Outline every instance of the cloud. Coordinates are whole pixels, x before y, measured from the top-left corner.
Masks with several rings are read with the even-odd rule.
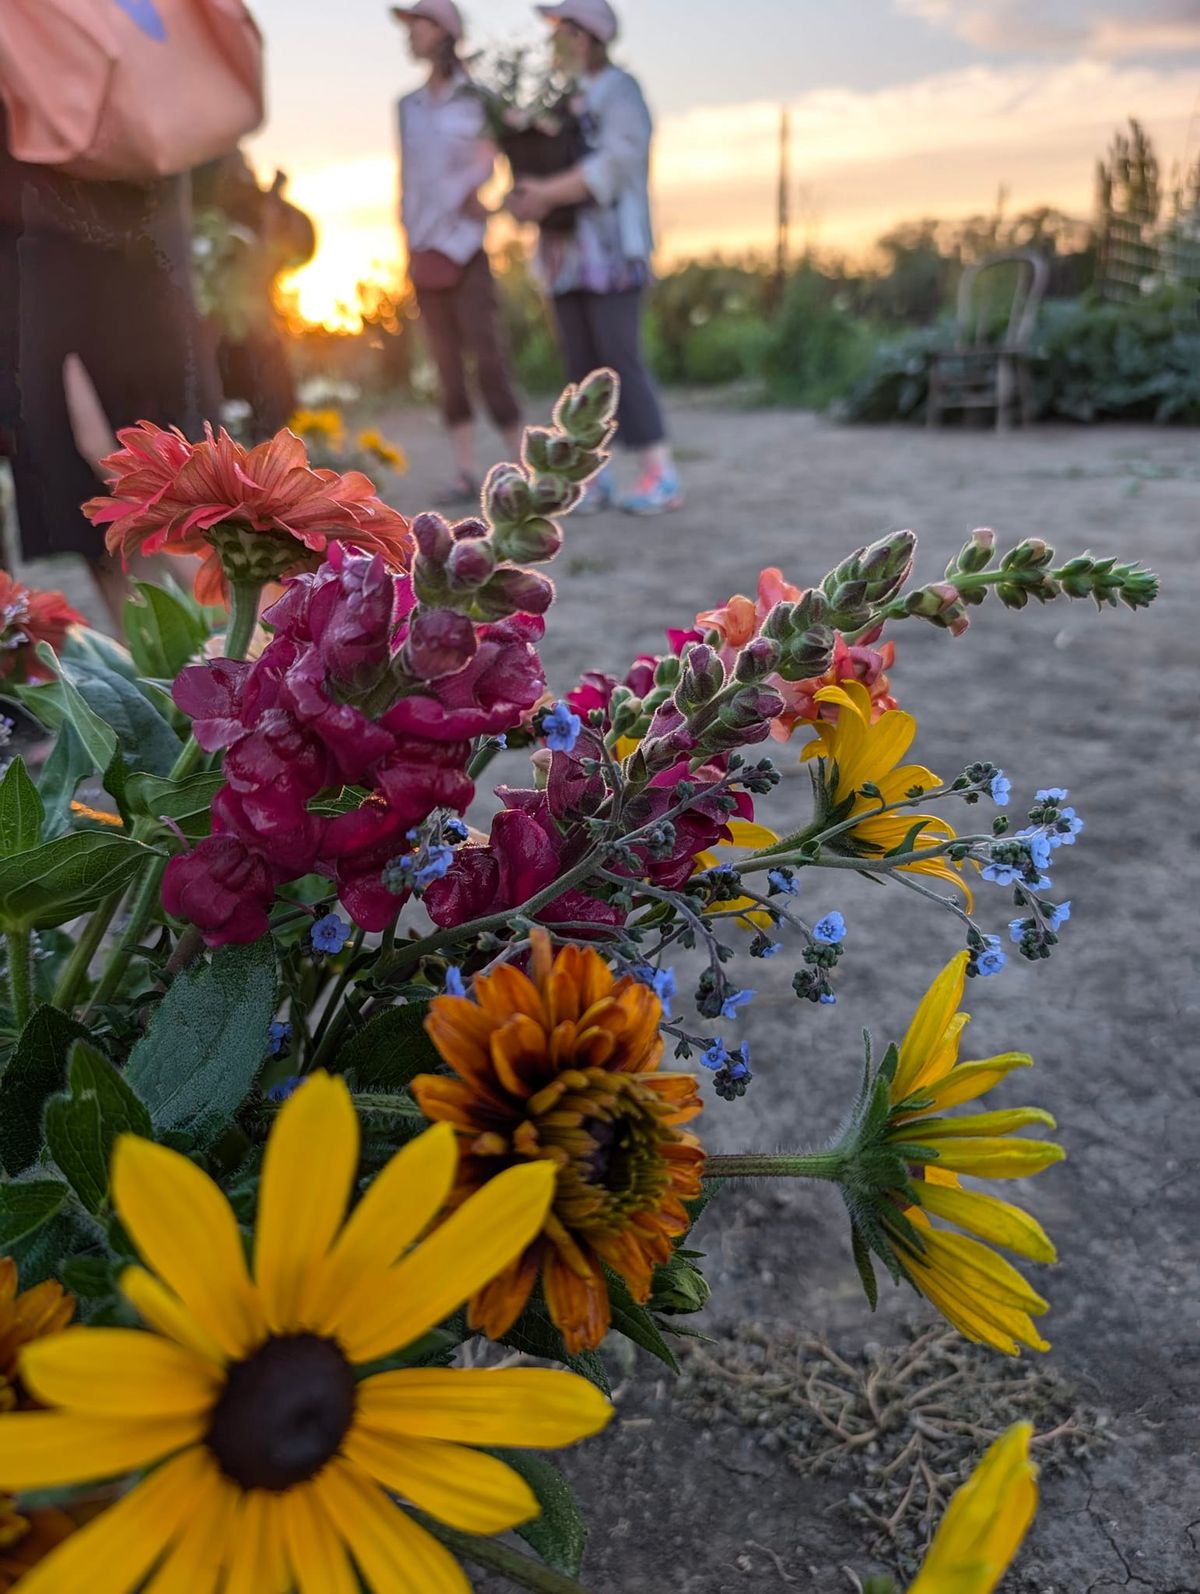
[[[1183,154],[1195,95],[1194,72],[1088,60],[997,66],[979,65],[872,92],[837,89],[813,90],[790,105],[792,181],[803,194],[795,240],[858,253],[895,221],[922,215],[952,217],[990,210],[1001,182],[1007,185],[1010,211],[1047,203],[1085,217],[1091,210],[1094,166],[1116,126],[1132,113],[1145,122],[1165,164]],[[657,143],[655,188],[661,241],[667,258],[710,250],[768,246],[773,237],[778,107],[767,102],[698,109],[662,120]]]
[[[900,10],[946,29],[970,43],[987,50],[1081,53],[1101,58],[1114,58],[1128,55],[1200,50],[1200,0],[1121,0],[1103,5],[1090,4],[1085,0],[895,0]]]

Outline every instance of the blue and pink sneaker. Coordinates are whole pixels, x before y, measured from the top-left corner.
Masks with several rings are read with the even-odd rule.
[[[639,479],[633,492],[622,500],[620,506],[625,513],[641,516],[651,516],[670,512],[681,508],[684,501],[679,476],[672,465],[658,470],[647,471]]]
[[[611,467],[606,465],[586,483],[583,494],[573,513],[580,515],[590,515],[612,509],[616,501],[615,481]]]

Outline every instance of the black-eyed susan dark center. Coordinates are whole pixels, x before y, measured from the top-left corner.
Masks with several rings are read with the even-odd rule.
[[[224,1389],[214,1409],[206,1441],[223,1472],[241,1488],[282,1492],[311,1478],[336,1453],[355,1415],[355,1384],[349,1363],[334,1342],[308,1333],[268,1339],[254,1354],[229,1368]]]
[[[657,1204],[668,1177],[662,1150],[664,1136],[657,1101],[632,1080],[588,1070],[587,1078],[593,1088],[570,1091],[538,1124],[542,1145],[562,1147],[569,1160],[560,1177],[556,1211],[567,1222],[585,1229],[594,1225],[623,1227],[633,1213]]]

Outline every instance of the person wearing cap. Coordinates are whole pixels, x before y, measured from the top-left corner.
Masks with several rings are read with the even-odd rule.
[[[640,472],[635,490],[620,503],[627,512],[651,516],[681,507],[682,490],[666,437],[661,404],[641,350],[642,301],[649,278],[653,242],[648,191],[652,120],[637,80],[610,62],[607,49],[617,35],[617,18],[607,0],[562,0],[534,7],[554,28],[554,47],[560,66],[579,81],[577,105],[589,151],[576,166],[550,177],[522,179],[505,202],[517,220],[537,222],[557,205],[581,205],[573,233],[542,232],[539,243],[539,271],[552,301],[570,380],[576,381],[605,365],[617,371],[621,385],[617,440],[639,456]],[[585,511],[611,506],[615,497],[613,479],[607,470],[594,479],[581,506]]]
[[[467,357],[471,357],[483,402],[504,438],[509,457],[519,458],[521,434],[520,410],[501,333],[496,290],[484,244],[487,214],[477,195],[494,170],[496,151],[486,132],[483,110],[458,56],[464,25],[454,0],[416,0],[411,6],[390,8],[393,17],[407,28],[411,56],[430,68],[426,84],[400,100],[401,217],[422,326],[438,373],[442,414],[453,452],[455,478],[439,499],[445,506],[478,501],[480,488],[476,466],[472,402],[466,376]]]

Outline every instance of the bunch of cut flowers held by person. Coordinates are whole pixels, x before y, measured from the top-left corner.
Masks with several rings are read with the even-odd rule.
[[[986,1187],[1051,1171],[1064,1154],[1048,1113],[1005,1094],[1031,1067],[1035,1025],[993,1056],[963,1058],[966,992],[982,1002],[1013,951],[1041,965],[1072,916],[1053,876],[1072,867],[1085,824],[1062,786],[1039,786],[1016,821],[1017,783],[985,754],[943,779],[914,758],[918,721],[904,702],[902,622],[925,619],[959,647],[972,609],[993,590],[1006,608],[1082,597],[1143,607],[1156,583],[1137,565],[974,533],[938,583],[914,582],[915,536],[899,530],[857,550],[809,587],[764,569],[754,597],[701,594],[662,647],[613,676],[588,659],[576,685],[550,688],[540,654],[566,518],[606,456],[618,393],[601,371],[562,395],[549,426],[527,430],[520,459],[490,472],[478,516],[402,518],[356,479],[312,469],[289,434],[248,453],[220,434],[196,443],[143,425],[122,437],[109,493],[88,507],[117,550],[201,553],[201,597],[228,603],[215,652],[205,609],[176,588],[142,589],[128,653],[77,627],[35,644],[17,696],[58,739],[36,782],[18,759],[0,781],[6,1010],[1,1199],[12,1285],[30,1330],[0,1370],[0,1485],[28,1550],[23,1589],[175,1587],[201,1562],[214,1586],[464,1590],[466,1561],[525,1588],[579,1591],[583,1535],[558,1473],[522,1453],[584,1439],[612,1414],[600,1346],[620,1333],[675,1370],[677,1338],[710,1295],[694,1223],[730,1179],[809,1178],[837,1186],[850,1222],[850,1254],[873,1304],[881,1268],[966,1336],[1005,1354],[1042,1350],[1051,1290],[1025,1275],[1057,1255],[1035,1214]],[[818,1148],[718,1154],[705,1118],[770,1089],[789,1059],[751,1053],[756,989],[790,990],[817,1046],[847,958],[872,956],[873,920],[850,899],[860,876],[904,894],[918,946],[930,913],[951,915],[961,949],[931,960],[906,1027],[891,1013],[838,1130]],[[948,1512],[919,1589],[961,1561],[997,1578],[1033,1514],[1025,1435],[1013,1430]],[[475,797],[501,749],[512,771],[488,820]],[[556,1365],[496,1367],[482,1343]],[[804,765],[812,781],[779,783],[782,758]],[[75,796],[85,779],[106,795],[107,814]],[[47,1489],[62,1517],[40,1521]]]

